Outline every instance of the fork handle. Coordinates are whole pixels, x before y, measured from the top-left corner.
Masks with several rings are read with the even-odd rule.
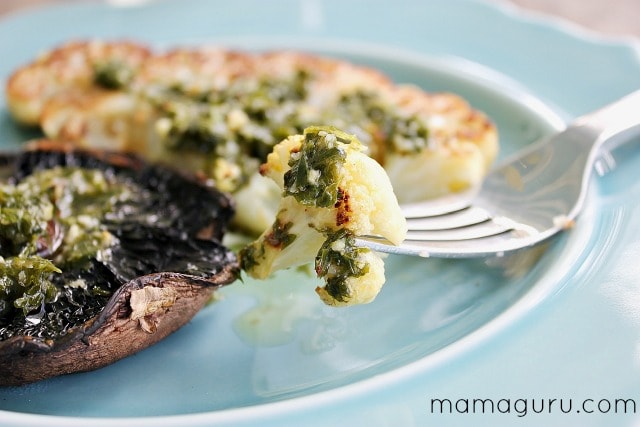
[[[599,136],[593,142],[595,150],[599,148],[604,144],[615,146],[616,142],[622,142],[623,138],[631,131],[640,130],[640,90],[637,90],[600,109],[576,119],[572,126],[586,126],[596,131]]]

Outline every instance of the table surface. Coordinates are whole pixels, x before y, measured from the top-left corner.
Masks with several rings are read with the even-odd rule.
[[[522,10],[545,14],[554,17],[558,17],[589,30],[609,36],[626,37],[630,36],[640,38],[640,0],[504,0],[495,0],[495,1],[514,5]],[[12,11],[36,7],[47,4],[55,4],[84,1],[88,0],[0,0],[0,14],[7,13]]]

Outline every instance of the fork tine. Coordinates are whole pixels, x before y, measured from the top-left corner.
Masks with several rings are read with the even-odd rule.
[[[357,239],[358,244],[369,248],[375,251],[425,257],[456,257],[481,256],[491,254],[499,254],[529,245],[536,240],[536,235],[540,235],[539,231],[532,227],[512,220],[506,217],[494,217],[482,222],[461,227],[447,229],[427,230],[409,230],[405,239],[400,246],[393,245],[385,239],[379,236],[363,236]],[[443,219],[449,215],[443,215]]]
[[[434,216],[439,216],[464,209],[470,206],[470,202],[476,194],[478,189],[471,189],[469,190],[444,196],[431,200],[416,203],[402,204],[401,206],[403,214],[406,218],[422,218]]]
[[[454,241],[476,239],[496,235],[512,230],[513,225],[506,222],[488,220],[477,224],[455,228],[434,230],[409,230],[406,237],[406,241],[426,240],[427,241]]]
[[[514,230],[495,235],[476,239],[460,240],[444,240],[440,241],[434,240],[418,240],[412,241],[406,240],[399,246],[395,246],[382,238],[369,236],[357,239],[358,244],[376,251],[385,253],[426,257],[459,258],[493,255],[500,255],[515,249],[528,246],[528,238],[520,236],[520,231]]]
[[[407,219],[408,229],[417,231],[436,230],[443,230],[469,226],[487,221],[492,217],[486,210],[478,207],[469,207],[447,214],[433,216],[410,218]]]

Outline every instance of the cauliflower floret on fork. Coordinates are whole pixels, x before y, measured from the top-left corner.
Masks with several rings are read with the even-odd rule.
[[[283,192],[274,223],[259,238],[241,250],[240,257],[243,269],[253,278],[264,279],[274,271],[313,262],[318,276],[324,280],[324,285],[315,290],[327,305],[344,306],[371,302],[379,292],[385,281],[383,261],[380,254],[356,245],[354,237],[366,235],[379,235],[398,245],[406,236],[407,226],[386,172],[377,162],[365,154],[365,148],[356,137],[332,127],[309,127],[304,130],[304,134],[291,136],[276,145],[261,168],[261,173],[275,182]]]

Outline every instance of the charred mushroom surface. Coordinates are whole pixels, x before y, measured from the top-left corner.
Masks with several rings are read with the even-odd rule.
[[[2,182],[0,186],[0,374],[0,385],[22,384],[62,374],[99,368],[151,345],[181,327],[201,309],[216,288],[232,282],[238,275],[237,259],[220,241],[233,214],[233,206],[226,195],[202,183],[161,166],[147,164],[136,157],[117,153],[81,151],[48,141],[41,141],[22,153],[3,157],[0,161]]]

